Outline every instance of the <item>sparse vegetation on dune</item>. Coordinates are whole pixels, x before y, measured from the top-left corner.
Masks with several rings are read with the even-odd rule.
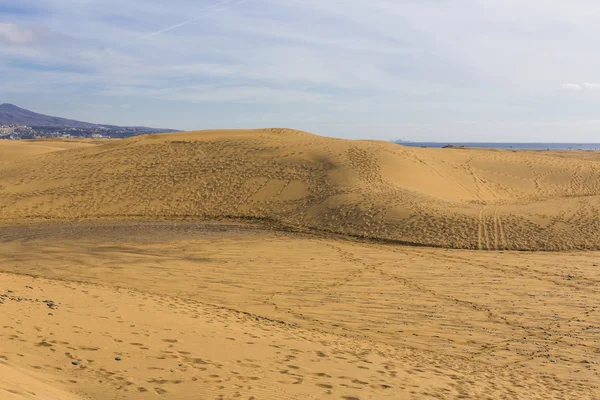
[[[0,162],[0,218],[5,221],[45,219],[60,220],[141,218],[146,219],[258,219],[286,229],[312,230],[431,246],[474,249],[555,250],[600,248],[600,221],[597,210],[600,206],[600,155],[557,152],[521,152],[456,149],[450,152],[439,149],[410,148],[385,142],[332,139],[287,129],[263,129],[259,130],[207,131],[142,136],[125,140],[89,143],[31,142],[0,144],[0,160],[11,162]]]

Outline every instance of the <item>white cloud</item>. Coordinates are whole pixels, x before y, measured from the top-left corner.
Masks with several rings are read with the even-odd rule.
[[[573,91],[581,91],[585,90],[590,91],[600,91],[600,83],[594,83],[586,82],[582,84],[574,83],[566,83],[561,85],[562,90]]]
[[[42,38],[39,31],[34,29],[22,27],[14,24],[0,23],[0,42],[5,42],[5,43],[22,45],[27,44],[34,43]]]
[[[578,91],[582,90],[582,88],[580,84],[574,83],[566,83],[561,85],[561,88],[565,90],[574,91]]]
[[[584,83],[584,85],[585,88],[590,91],[600,91],[600,83],[589,83],[588,82]]]
[[[171,0],[70,0],[72,7],[64,7],[64,0],[17,0],[36,12],[4,16],[0,27],[0,91],[6,100],[27,107],[29,103],[47,101],[40,93],[53,93],[56,97],[94,105],[93,111],[107,104],[106,112],[84,114],[84,107],[45,106],[38,111],[98,122],[137,125],[141,123],[192,129],[208,125],[225,126],[242,114],[270,125],[285,125],[302,128],[300,121],[308,121],[326,135],[332,123],[347,123],[339,132],[347,137],[398,136],[386,126],[404,127],[407,136],[416,131],[425,139],[459,140],[463,139],[498,140],[513,131],[516,139],[524,135],[544,142],[549,131],[592,136],[591,131],[576,121],[594,120],[600,97],[586,94],[600,91],[600,55],[589,51],[600,32],[595,16],[600,15],[600,4],[595,0],[482,0],[371,0]],[[47,35],[41,26],[53,31],[53,39],[37,46]],[[546,121],[553,129],[542,129],[532,121]],[[585,77],[575,82],[560,84],[567,77]],[[462,120],[474,120],[466,129],[458,122]],[[118,105],[129,104],[129,110]]]
[[[201,103],[235,102],[247,104],[249,103],[266,105],[276,103],[282,104],[305,103],[322,104],[327,102],[330,96],[317,94],[298,90],[276,89],[257,86],[250,86],[246,87],[238,86],[229,88],[212,85],[197,85],[181,87],[147,88],[140,86],[131,86],[123,85],[118,87],[113,87],[103,92],[103,94],[119,97],[130,96],[143,96],[148,98]]]

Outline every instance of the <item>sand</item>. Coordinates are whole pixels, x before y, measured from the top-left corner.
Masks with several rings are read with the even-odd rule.
[[[599,399],[600,259],[595,233],[585,236],[598,220],[593,212],[596,153],[511,152],[447,149],[412,149],[386,143],[336,140],[288,130],[183,133],[109,141],[0,143],[0,335],[0,399],[430,399]],[[503,174],[517,175],[501,184],[491,178]],[[554,252],[519,252],[514,249],[550,250]]]
[[[145,136],[122,140],[68,143],[71,149],[63,151],[51,146],[52,141],[18,143],[29,156],[15,159],[15,143],[0,142],[0,158],[12,161],[0,163],[0,220],[11,221],[54,219],[68,220],[125,218],[211,220],[218,219],[261,220],[289,230],[326,232],[393,241],[400,243],[452,248],[508,250],[549,250],[600,249],[600,154],[584,152],[528,152],[461,149],[432,149],[410,148],[386,142],[331,139],[284,128],[247,131],[207,131]]]
[[[598,310],[600,271],[597,253],[491,253],[381,245],[269,231],[241,225],[121,222],[5,227],[0,248],[0,289],[3,323],[0,329],[0,365],[11,370],[35,372],[38,381],[83,398],[173,398],[177,399],[218,398],[337,398],[341,399],[466,398],[598,398]],[[46,398],[28,394],[27,387],[15,390],[25,398]],[[0,391],[13,381],[0,378]]]

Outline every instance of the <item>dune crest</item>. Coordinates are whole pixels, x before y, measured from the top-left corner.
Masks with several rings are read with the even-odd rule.
[[[600,220],[597,212],[600,207],[600,155],[589,153],[502,151],[466,149],[422,149],[375,141],[355,141],[327,138],[288,129],[261,129],[254,130],[203,131],[145,136],[93,145],[89,142],[62,147],[45,142],[36,143],[38,151],[32,150],[32,143],[0,143],[0,159],[7,162],[0,162],[0,218],[5,221],[28,219],[70,220],[139,218],[146,219],[261,219],[281,228],[327,232],[420,245],[470,249],[545,250],[600,249]]]

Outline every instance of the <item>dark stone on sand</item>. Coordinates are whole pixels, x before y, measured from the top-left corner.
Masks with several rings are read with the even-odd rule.
[[[115,358],[116,361],[120,361],[123,359],[119,356],[118,356],[116,357]]]
[[[74,364],[75,366],[80,365],[80,362],[78,361],[73,361],[71,362],[73,366]]]

